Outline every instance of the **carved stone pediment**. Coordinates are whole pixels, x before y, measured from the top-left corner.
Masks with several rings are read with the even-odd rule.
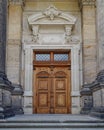
[[[28,19],[29,25],[42,24],[69,24],[74,25],[76,21],[76,18],[74,16],[64,13],[60,11],[55,7],[52,5],[50,6],[44,11],[37,14],[34,14],[28,17]]]
[[[71,39],[73,39],[71,35],[72,35],[73,28],[76,22],[76,18],[73,16],[69,14],[63,12],[57,9],[55,6],[52,5],[48,7],[45,11],[37,13],[37,14],[30,15],[28,18],[28,22],[30,27],[31,27],[32,33],[32,42],[34,42],[36,44],[65,44],[63,43],[67,44],[68,42],[68,44],[72,42],[73,40]],[[44,33],[40,31],[45,25],[45,30],[47,27],[47,29]],[[55,28],[58,28],[60,30],[61,27],[62,30],[61,31],[59,31]]]

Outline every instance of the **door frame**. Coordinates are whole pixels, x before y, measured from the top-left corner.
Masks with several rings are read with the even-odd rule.
[[[33,95],[32,91],[33,87],[33,56],[33,50],[35,49],[39,50],[39,49],[43,50],[47,49],[48,50],[52,49],[61,50],[71,50],[71,84],[72,88],[71,92],[72,104],[72,114],[79,114],[80,112],[80,86],[81,86],[83,82],[82,75],[83,74],[82,71],[82,51],[80,49],[80,44],[73,43],[73,45],[55,45],[57,46],[49,45],[47,48],[47,45],[38,45],[26,44],[28,45],[24,46],[24,50],[22,60],[25,65],[24,70],[24,88],[24,113],[27,113],[32,114],[33,110],[33,103],[32,105]],[[25,51],[25,56],[24,54]]]
[[[54,70],[59,70],[65,68],[65,70],[67,70],[64,75],[65,78],[66,76],[67,84],[65,87],[67,87],[67,90],[65,89],[67,91],[66,96],[67,96],[65,100],[66,102],[67,108],[67,113],[71,113],[71,103],[69,103],[69,101],[71,102],[71,77],[70,73],[71,65],[71,50],[49,50],[51,51],[43,50],[34,50],[33,53],[34,60],[33,61],[33,68],[35,76],[33,76],[34,78],[33,85],[34,83],[33,88],[33,113],[39,113],[37,112],[38,106],[37,106],[38,104],[37,103],[39,102],[38,95],[38,76],[40,76],[41,77],[43,74],[41,76],[39,75],[37,75],[43,71],[41,70],[38,71],[40,72],[36,72],[36,70],[41,68],[43,69],[44,67],[46,73],[47,69],[48,70],[47,74],[51,74],[51,71],[55,72],[54,74],[57,73]],[[57,54],[63,55],[65,58],[65,54],[66,56],[65,61],[64,59],[60,61],[59,59],[58,61],[54,59],[54,55],[58,55]],[[40,61],[36,58],[39,54],[39,59],[41,54],[42,57],[44,54],[48,54],[49,59],[44,61],[42,58]],[[56,96],[55,93],[55,90],[53,90],[54,93],[53,93],[53,97],[54,101],[53,106],[55,106],[55,98],[54,96]],[[57,75],[54,75],[54,79],[53,78],[54,83],[53,87],[55,87],[55,82],[57,78]],[[48,75],[49,80],[51,80],[50,77],[52,75]],[[53,114],[57,113],[55,112],[56,108],[54,108],[54,112]],[[50,95],[51,95],[51,91],[47,94]],[[50,89],[51,85],[49,82],[49,87]],[[66,72],[69,70],[69,73]],[[65,108],[62,110],[65,110],[66,112]],[[64,74],[64,69],[63,72]],[[51,101],[51,96],[50,99]],[[70,93],[69,91],[70,89]],[[49,107],[49,104],[48,105]],[[50,109],[51,111],[51,108]]]

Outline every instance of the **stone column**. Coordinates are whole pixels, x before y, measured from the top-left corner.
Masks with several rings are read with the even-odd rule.
[[[95,7],[96,0],[80,0],[81,4],[79,5],[81,5],[82,17],[82,34],[83,38],[82,36],[83,42],[82,40],[83,52],[83,71],[84,79],[84,83],[91,83],[95,79],[97,72],[97,46],[96,29],[96,5]]]
[[[7,16],[7,0],[0,0],[0,118],[5,118],[5,117],[13,115],[13,112],[11,108],[11,95],[10,91],[11,92],[13,88],[11,83],[7,78],[6,74],[5,73],[5,62],[6,46],[6,28],[7,18],[6,20]]]

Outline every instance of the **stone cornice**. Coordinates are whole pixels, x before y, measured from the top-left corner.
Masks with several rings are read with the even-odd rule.
[[[8,0],[8,4],[11,5],[24,5],[25,4],[25,0]]]
[[[79,0],[80,9],[81,8],[84,6],[95,6],[96,4],[96,0]]]

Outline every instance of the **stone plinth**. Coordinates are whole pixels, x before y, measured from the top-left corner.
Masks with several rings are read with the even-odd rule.
[[[0,72],[0,119],[3,118],[9,117],[14,115],[14,114],[13,110],[11,106],[12,106],[11,101],[11,91],[15,88],[11,85],[13,84],[7,79],[6,75],[2,72]]]
[[[83,85],[83,87],[80,93],[81,93],[81,105],[82,109],[81,110],[81,114],[88,114],[92,108],[93,102],[92,97],[92,93],[90,88],[91,84],[87,84]]]
[[[102,118],[104,118],[104,70],[103,70],[99,72],[96,79],[93,83],[93,86],[91,88],[93,95],[93,108],[91,114],[91,115],[96,116]]]
[[[22,100],[23,90],[21,86],[22,85],[13,84],[14,88],[15,87],[13,91],[12,92],[12,107],[15,114],[23,114],[24,113],[22,107]]]

